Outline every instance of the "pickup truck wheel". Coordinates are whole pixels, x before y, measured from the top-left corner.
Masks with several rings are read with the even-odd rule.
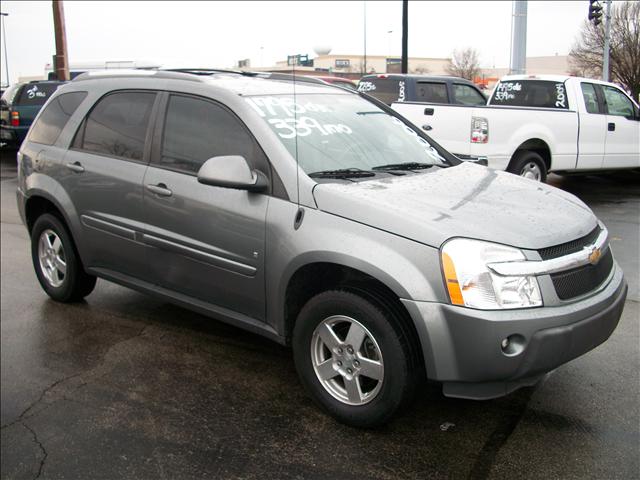
[[[516,153],[507,170],[508,171],[517,175],[537,181],[544,182],[546,181],[547,171],[545,163],[542,157],[538,153],[531,151],[521,151]]]
[[[318,405],[341,422],[356,427],[374,427],[386,422],[404,405],[411,399],[415,384],[412,365],[406,348],[408,341],[398,327],[398,319],[364,297],[344,290],[334,290],[321,293],[309,300],[300,313],[295,324],[292,343],[296,367],[304,387]]]
[[[44,214],[36,220],[31,233],[31,245],[32,259],[38,280],[45,291],[52,299],[61,302],[68,302],[79,301],[90,293],[94,289],[97,278],[86,273],[77,254],[76,249],[71,236],[62,222],[52,214]]]

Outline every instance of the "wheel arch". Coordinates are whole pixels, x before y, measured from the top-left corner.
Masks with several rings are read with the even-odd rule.
[[[389,313],[398,320],[399,326],[412,345],[410,353],[414,364],[420,367],[424,367],[424,361],[420,339],[416,327],[410,314],[400,300],[403,295],[393,288],[403,290],[397,285],[390,286],[369,272],[344,264],[327,261],[316,261],[301,265],[292,273],[287,282],[284,294],[282,309],[282,331],[289,344],[299,312],[306,302],[314,296],[324,291],[335,289],[346,290],[364,297]]]
[[[512,154],[507,169],[511,168],[518,154],[523,151],[532,151],[540,155],[544,161],[548,173],[551,170],[552,158],[551,150],[548,143],[544,140],[539,138],[530,138],[519,145]]]

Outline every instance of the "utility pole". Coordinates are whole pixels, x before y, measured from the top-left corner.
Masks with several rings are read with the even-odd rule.
[[[403,0],[402,28],[402,46],[401,69],[401,73],[405,74],[408,73],[408,0]]]
[[[605,0],[606,9],[605,20],[605,33],[604,42],[603,61],[602,80],[608,83],[609,79],[609,64],[610,42],[610,35],[611,13],[611,0]]]
[[[522,74],[526,73],[526,45],[527,23],[527,0],[513,0],[512,30],[510,74]]]
[[[58,80],[70,80],[67,50],[66,34],[65,25],[63,4],[62,0],[53,0],[52,4],[53,10],[54,28],[56,48],[56,54],[54,57],[54,70]]]
[[[10,85],[9,72],[8,64],[7,47],[6,35],[5,24],[4,20],[7,15],[8,17],[8,13],[0,12],[0,14],[2,18],[2,29],[4,49],[5,65],[6,75],[5,82],[6,80],[6,84],[7,88]]]

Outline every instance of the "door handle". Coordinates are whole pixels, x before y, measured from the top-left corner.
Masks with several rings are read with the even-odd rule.
[[[615,131],[615,123],[611,122],[609,123],[608,124],[608,131]]]
[[[169,189],[167,187],[164,183],[160,183],[156,185],[150,184],[146,185],[147,190],[148,190],[153,193],[160,196],[167,197],[172,195],[172,191]]]
[[[70,170],[77,173],[81,173],[85,171],[85,168],[80,164],[81,163],[77,161],[75,162],[66,164],[66,167]]]
[[[433,127],[427,124],[426,124],[422,126],[422,129],[426,131],[430,131],[434,128]]]
[[[428,116],[434,115],[434,109],[432,108],[425,108],[424,113],[424,115],[430,115]]]

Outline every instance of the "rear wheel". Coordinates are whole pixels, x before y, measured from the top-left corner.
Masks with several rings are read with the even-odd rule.
[[[508,171],[515,174],[535,181],[544,182],[546,181],[547,173],[546,165],[543,159],[537,152],[524,150],[516,153],[513,158],[507,170]]]
[[[373,427],[387,422],[400,408],[411,400],[415,385],[415,371],[410,358],[407,346],[408,342],[398,324],[400,320],[373,301],[355,293],[342,290],[333,290],[318,294],[306,303],[299,315],[293,332],[293,348],[296,367],[304,387],[319,406],[343,423],[359,427]]]
[[[62,222],[52,214],[44,214],[36,220],[31,233],[31,244],[32,258],[37,277],[43,289],[52,299],[62,302],[71,302],[80,300],[89,294],[94,289],[96,282],[96,277],[86,273],[77,254],[76,249],[71,236]]]

